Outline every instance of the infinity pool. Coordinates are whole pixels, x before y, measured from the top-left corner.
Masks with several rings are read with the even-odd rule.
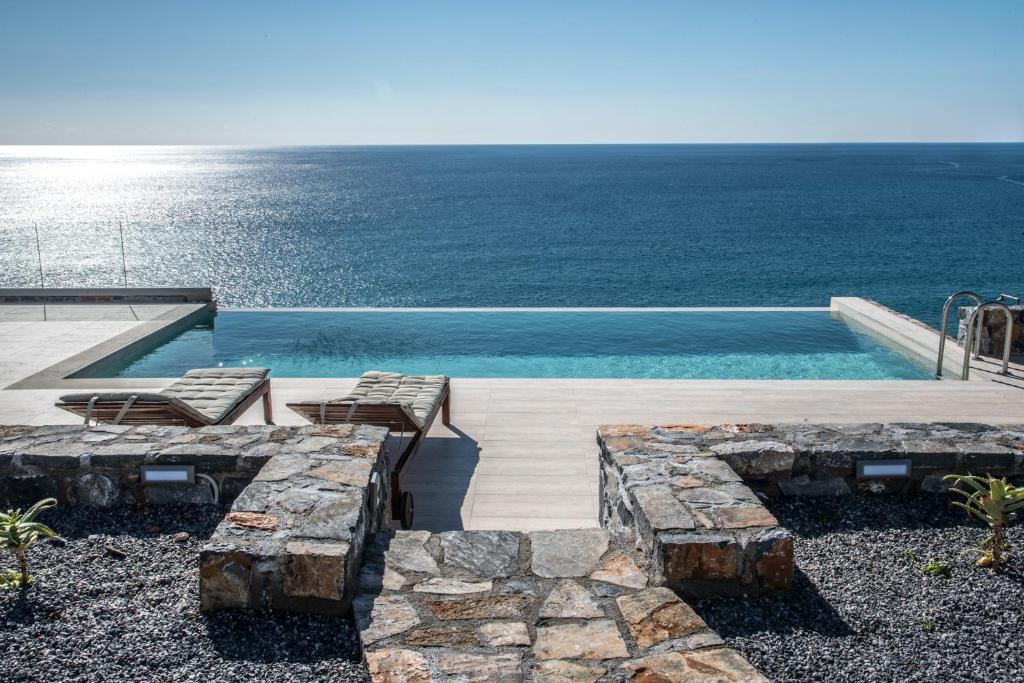
[[[932,372],[922,362],[855,330],[825,310],[781,311],[696,310],[599,312],[575,309],[554,311],[332,311],[221,311],[208,323],[194,327],[118,367],[84,371],[77,376],[176,377],[190,368],[224,366],[267,366],[276,377],[352,377],[372,368],[414,374],[445,374],[457,377],[771,379],[932,379]]]

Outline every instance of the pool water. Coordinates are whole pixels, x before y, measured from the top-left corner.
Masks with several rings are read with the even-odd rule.
[[[175,377],[195,367],[268,366],[276,377],[353,377],[372,369],[415,374],[443,374],[458,377],[759,379],[932,379],[932,371],[919,360],[854,329],[827,311],[749,311],[700,310],[599,312],[578,309],[541,312],[507,311],[220,311],[212,321],[188,330],[119,367],[90,376]]]

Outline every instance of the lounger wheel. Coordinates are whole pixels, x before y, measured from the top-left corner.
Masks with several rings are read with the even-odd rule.
[[[412,527],[414,516],[414,503],[412,494],[407,491],[401,494],[400,499],[400,521],[402,529],[407,530]]]

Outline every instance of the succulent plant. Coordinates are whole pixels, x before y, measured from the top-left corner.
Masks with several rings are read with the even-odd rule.
[[[33,577],[29,574],[27,556],[28,549],[32,546],[43,536],[52,537],[58,535],[47,526],[35,521],[39,513],[56,505],[57,501],[51,497],[39,501],[23,512],[19,509],[0,513],[0,550],[8,550],[14,553],[18,562],[18,571],[5,571],[6,576],[1,579],[3,585],[18,587],[26,587],[33,582]]]
[[[931,558],[926,563],[919,568],[919,572],[924,576],[935,577],[941,576],[944,577],[950,577],[953,568],[946,562]]]
[[[1002,569],[1008,559],[1006,553],[1011,549],[1006,533],[1006,529],[1014,513],[1024,507],[1024,488],[1020,488],[1008,483],[1005,478],[1001,479],[990,476],[984,477],[972,475],[947,475],[944,479],[956,482],[949,490],[967,498],[964,502],[954,500],[953,504],[959,507],[986,523],[991,529],[990,535],[982,541],[981,548],[973,548],[968,551],[980,554],[976,565],[990,567],[997,572]]]

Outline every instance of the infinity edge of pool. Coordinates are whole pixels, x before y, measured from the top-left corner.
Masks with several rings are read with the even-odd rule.
[[[455,377],[542,379],[550,378],[589,379],[934,380],[934,374],[925,358],[850,321],[841,315],[821,307],[725,308],[706,307],[639,309],[608,308],[342,309],[221,309],[209,324],[190,327],[169,339],[156,340],[115,363],[97,362],[72,375],[77,378],[136,378],[175,377],[194,367],[239,366],[271,367],[273,377],[355,377],[370,369],[392,370],[409,374],[444,374]]]

